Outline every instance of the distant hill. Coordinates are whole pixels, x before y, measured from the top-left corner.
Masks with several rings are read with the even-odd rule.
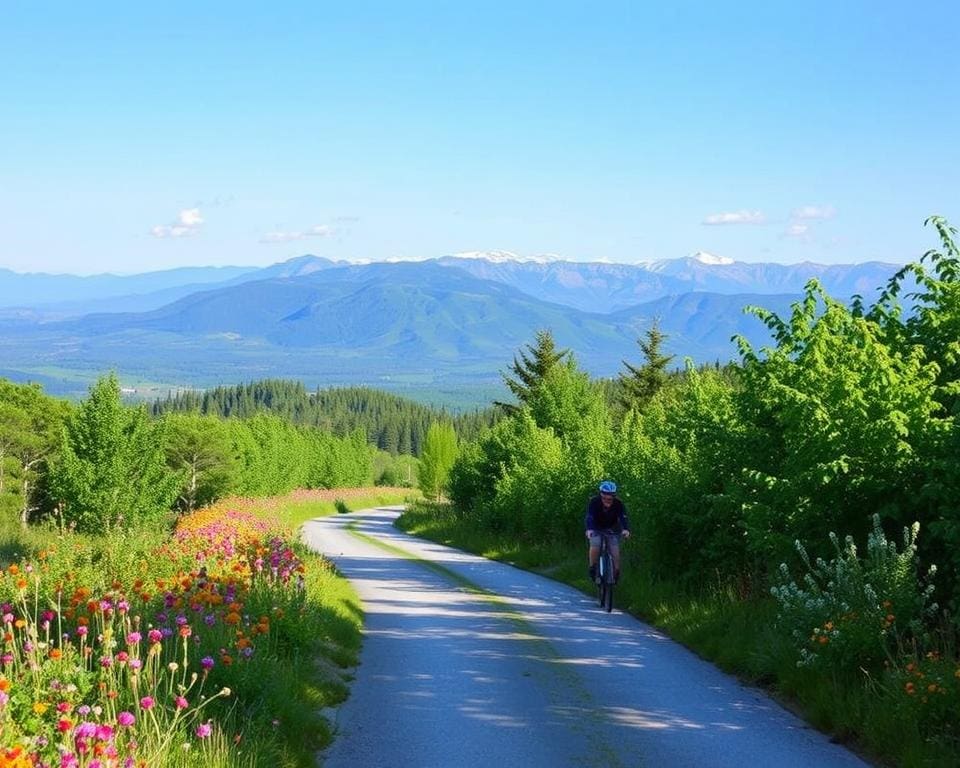
[[[745,263],[701,252],[688,257],[635,264],[567,261],[552,256],[525,260],[504,251],[457,254],[418,262],[404,262],[418,269],[433,265],[456,268],[478,279],[503,283],[532,297],[590,312],[611,313],[655,299],[696,290],[730,295],[799,293],[810,278],[818,278],[830,294],[838,296],[871,295],[897,271],[898,265],[876,262],[844,265]],[[0,269],[0,318],[31,310],[36,317],[52,319],[98,312],[129,312],[154,310],[199,291],[274,278],[291,278],[318,275],[331,270],[353,270],[353,274],[371,274],[390,263],[348,264],[309,254],[263,268],[221,267],[187,268],[125,276],[101,275],[82,277],[67,275],[20,274]]]
[[[583,264],[548,258],[522,261],[496,253],[460,255],[418,262],[351,264],[308,255],[256,271],[169,271],[122,284],[129,288],[161,287],[149,293],[91,299],[87,305],[127,311],[100,311],[77,316],[36,308],[0,308],[0,357],[10,378],[49,382],[64,393],[83,393],[87,381],[110,369],[151,389],[208,386],[279,377],[300,380],[308,386],[370,386],[404,392],[408,397],[425,388],[445,396],[470,389],[485,396],[503,387],[500,375],[540,328],[550,328],[560,346],[572,350],[583,367],[594,375],[616,376],[624,361],[639,362],[638,340],[655,320],[666,334],[665,351],[698,362],[728,361],[738,356],[730,337],[740,333],[756,347],[771,343],[766,326],[741,310],[751,303],[785,314],[809,277],[818,276],[831,294],[844,300],[857,291],[869,299],[896,269],[894,265],[747,265],[701,253],[687,259],[637,265]],[[105,291],[117,286],[103,275]]]
[[[0,308],[39,308],[52,313],[84,313],[97,309],[101,311],[136,307],[136,301],[156,302],[151,306],[158,306],[195,291],[204,285],[222,283],[259,271],[256,267],[193,267],[126,275],[103,274],[83,276],[65,274],[19,273],[0,268]]]

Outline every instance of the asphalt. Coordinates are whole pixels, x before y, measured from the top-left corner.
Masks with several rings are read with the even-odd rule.
[[[336,740],[320,758],[324,768],[398,766],[406,768],[465,767],[524,768],[679,766],[802,768],[863,767],[869,764],[798,719],[763,693],[723,673],[650,626],[616,609],[608,615],[587,595],[546,578],[404,534],[392,526],[399,508],[382,508],[313,520],[304,525],[304,537],[312,548],[330,558],[359,591],[365,614],[364,643],[348,700],[335,712]]]

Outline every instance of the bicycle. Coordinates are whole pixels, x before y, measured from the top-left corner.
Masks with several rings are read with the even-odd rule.
[[[618,534],[608,531],[600,531],[601,541],[597,565],[599,606],[608,612],[612,612],[614,587],[616,583],[616,576],[614,568],[613,558],[608,545],[608,538]]]

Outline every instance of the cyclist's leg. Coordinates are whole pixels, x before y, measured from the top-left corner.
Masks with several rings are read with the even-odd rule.
[[[600,536],[596,533],[589,538],[588,563],[589,567],[588,572],[591,579],[595,578],[597,563],[599,558]]]
[[[608,545],[612,558],[614,570],[615,580],[619,580],[620,570],[620,551],[619,542],[620,538],[618,534],[612,532],[608,534]]]

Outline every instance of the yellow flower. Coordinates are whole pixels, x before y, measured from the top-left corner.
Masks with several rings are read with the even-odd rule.
[[[39,715],[43,715],[49,707],[49,704],[42,702],[35,702],[32,706],[33,712]]]

